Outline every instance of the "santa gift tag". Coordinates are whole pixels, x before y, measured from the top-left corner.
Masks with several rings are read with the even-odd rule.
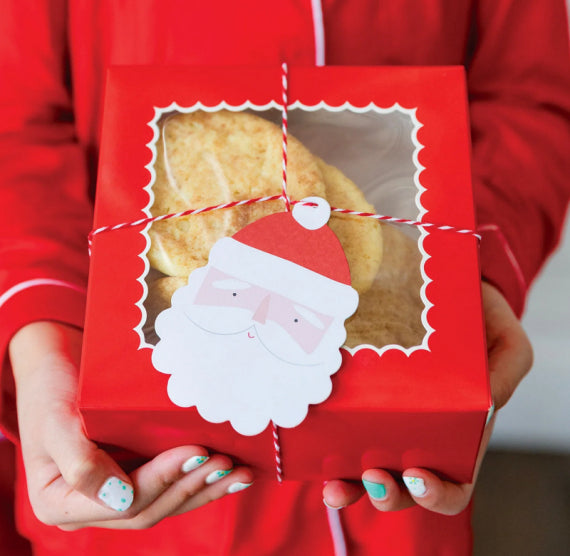
[[[159,341],[153,350],[152,361],[156,369],[169,375],[168,394],[173,403],[182,407],[195,407],[205,420],[216,424],[228,420],[236,431],[244,435],[256,435],[264,431],[270,422],[281,427],[295,427],[303,421],[311,404],[319,404],[329,397],[332,387],[330,376],[338,370],[342,362],[340,348],[347,337],[343,322],[357,309],[358,293],[350,286],[350,271],[341,244],[327,224],[331,208],[323,198],[312,197],[295,204],[292,211],[269,215],[247,226],[230,238],[222,238],[211,248],[208,265],[191,272],[187,284],[173,294],[171,307],[158,315],[155,326]]]

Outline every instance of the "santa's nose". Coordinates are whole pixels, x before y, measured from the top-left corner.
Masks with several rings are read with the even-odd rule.
[[[252,320],[260,323],[261,324],[265,324],[269,308],[270,300],[270,295],[266,295],[262,300],[252,316]]]

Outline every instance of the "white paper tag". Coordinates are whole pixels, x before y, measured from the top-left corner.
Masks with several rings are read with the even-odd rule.
[[[245,435],[258,435],[272,422],[281,427],[296,427],[307,415],[309,405],[321,403],[330,395],[332,387],[330,376],[339,369],[342,361],[340,349],[346,338],[344,322],[356,309],[359,295],[350,285],[348,266],[338,239],[326,224],[331,210],[323,199],[309,198],[305,208],[310,209],[309,227],[305,227],[302,218],[286,212],[270,215],[251,224],[231,238],[224,238],[216,243],[211,251],[208,265],[193,272],[187,284],[174,293],[172,307],[162,312],[156,320],[156,332],[160,339],[153,352],[152,363],[158,371],[171,375],[168,384],[168,396],[177,406],[196,407],[201,416],[209,422],[218,423],[228,420],[236,431]]]

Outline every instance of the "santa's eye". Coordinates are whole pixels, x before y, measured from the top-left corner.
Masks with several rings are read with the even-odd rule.
[[[294,308],[296,312],[305,322],[310,324],[320,330],[322,330],[326,327],[321,317],[312,311],[303,306],[295,305]],[[293,322],[298,322],[299,318],[295,318]]]
[[[237,295],[236,291],[235,293],[234,291],[232,294],[233,297],[236,297]]]

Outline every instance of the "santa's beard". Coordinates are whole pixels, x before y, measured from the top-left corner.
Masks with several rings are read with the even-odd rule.
[[[302,365],[289,362],[286,354],[292,349],[291,339],[273,323],[257,324],[251,321],[251,313],[242,309],[190,305],[181,302],[191,290],[188,285],[179,291],[173,300],[173,307],[160,314],[155,325],[160,339],[153,352],[152,361],[156,369],[171,376],[168,383],[168,395],[175,404],[184,407],[195,406],[202,417],[209,422],[218,423],[229,420],[235,430],[244,435],[254,435],[263,431],[271,421],[281,427],[294,427],[302,422],[308,411],[308,405],[322,402],[329,396],[332,388],[330,376],[339,368],[341,360],[339,348],[344,338],[344,328],[340,325],[323,339],[316,351],[306,358],[311,363]],[[221,330],[214,332],[210,331],[216,321]],[[228,331],[228,327],[240,329]]]

